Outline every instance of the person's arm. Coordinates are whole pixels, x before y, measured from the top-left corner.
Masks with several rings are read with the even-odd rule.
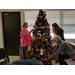
[[[56,51],[57,47],[57,45],[53,50],[51,54],[52,54]]]
[[[32,29],[29,33],[24,36],[28,37],[34,29]]]
[[[66,44],[64,43],[60,45],[58,49],[55,53],[51,54],[51,56],[54,56],[62,52],[65,48]]]

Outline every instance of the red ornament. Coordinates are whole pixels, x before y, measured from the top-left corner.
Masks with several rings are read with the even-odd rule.
[[[46,41],[45,38],[44,41]]]
[[[38,21],[35,22],[38,23]]]
[[[36,36],[39,37],[39,35]]]
[[[36,48],[36,46],[33,47]]]
[[[44,56],[47,56],[45,53]]]

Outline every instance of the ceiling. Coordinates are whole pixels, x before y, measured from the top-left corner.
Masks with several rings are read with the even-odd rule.
[[[24,10],[29,11],[34,11],[39,10],[41,9],[0,9],[0,12],[20,12],[21,10],[26,11]],[[75,12],[75,9],[43,9],[41,10],[49,11],[63,11],[61,10],[66,11],[70,11],[74,10]]]

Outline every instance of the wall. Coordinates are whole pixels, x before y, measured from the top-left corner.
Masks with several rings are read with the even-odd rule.
[[[2,16],[0,11],[0,48],[4,48],[4,42],[3,31],[2,20]]]
[[[21,24],[21,29],[22,27],[22,26],[25,21],[25,12],[26,11],[22,10],[20,12]]]

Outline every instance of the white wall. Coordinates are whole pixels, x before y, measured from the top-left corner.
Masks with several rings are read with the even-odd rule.
[[[26,11],[22,10],[20,12],[21,24],[21,29],[22,27],[22,26],[25,21],[25,12]]]
[[[2,20],[2,16],[0,11],[0,48],[4,48],[4,42],[3,31]]]

